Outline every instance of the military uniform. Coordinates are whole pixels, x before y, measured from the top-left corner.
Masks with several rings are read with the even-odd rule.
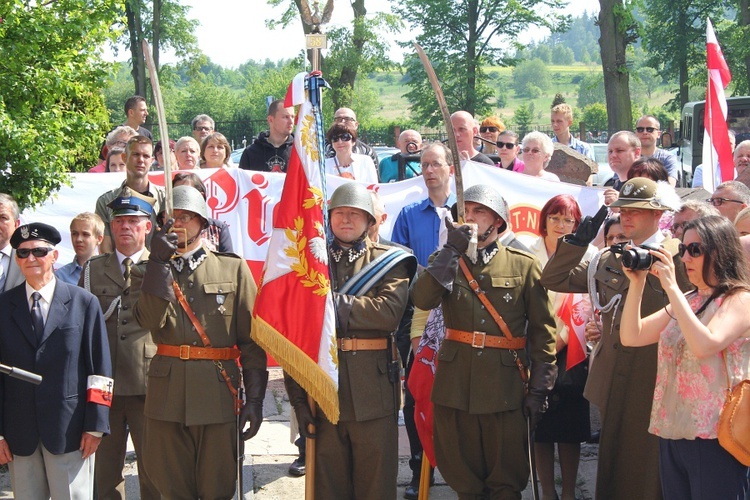
[[[455,256],[452,264],[455,275],[452,284],[444,285],[428,270],[417,278],[412,289],[412,299],[416,307],[427,310],[442,305],[446,328],[470,332],[485,332],[488,337],[505,337],[491,315],[472,290],[467,279],[457,265],[459,258],[464,258],[471,272],[491,303],[506,322],[513,337],[526,337],[526,351],[501,348],[477,348],[468,344],[446,339],[440,347],[432,397],[434,405],[434,434],[437,464],[449,485],[458,492],[460,498],[519,498],[529,479],[527,432],[522,408],[524,401],[524,387],[514,356],[519,356],[525,366],[531,365],[530,387],[540,378],[536,374],[555,369],[555,325],[547,292],[539,282],[541,270],[538,260],[526,252],[493,243],[480,251],[476,265],[464,257]],[[445,247],[430,258],[431,266],[442,252],[451,252]]]
[[[145,409],[146,421],[144,461],[148,473],[163,497],[176,499],[201,498],[230,498],[234,495],[237,453],[236,444],[236,420],[233,397],[213,361],[206,359],[184,359],[157,354],[150,364]],[[166,273],[168,283],[175,280],[208,336],[213,348],[230,348],[236,345],[241,352],[240,363],[243,370],[266,370],[266,354],[251,338],[251,315],[256,292],[256,285],[245,261],[233,254],[219,254],[200,248],[186,259],[178,258],[158,266],[169,266],[171,270],[155,269],[154,276]],[[147,291],[145,286],[135,305],[134,314],[141,326],[149,329],[156,345],[204,347],[200,337],[181,305]],[[236,389],[240,379],[239,368],[233,359],[221,362]],[[150,278],[151,266],[157,264],[152,258],[146,276],[146,283]],[[182,347],[186,357],[190,357],[187,347]]]
[[[391,383],[388,374],[391,352],[386,341],[398,327],[407,303],[410,274],[416,266],[416,260],[410,256],[411,264],[403,261],[390,270],[384,277],[362,296],[336,294],[338,324],[337,338],[379,340],[383,343],[382,349],[360,350],[348,345],[338,351],[340,419],[336,426],[321,416],[316,432],[315,498],[350,498],[379,500],[396,496],[398,464],[398,417],[400,384]],[[388,251],[389,247],[373,243],[367,237],[358,248],[332,250],[329,261],[334,280],[338,290],[374,259]]]
[[[97,451],[95,477],[98,499],[125,498],[125,482],[123,471],[128,435],[130,431],[138,460],[138,475],[140,486],[141,499],[159,499],[160,495],[142,466],[142,451],[147,370],[156,350],[149,331],[140,327],[133,316],[133,306],[139,295],[148,252],[145,248],[139,261],[132,266],[131,285],[127,288],[119,260],[115,253],[96,256],[86,263],[78,285],[95,294],[105,315],[112,365],[116,380],[113,403],[110,409],[110,435],[103,440]]]
[[[112,239],[110,225],[113,214],[113,209],[108,205],[122,195],[123,188],[126,188],[126,180],[120,186],[104,193],[98,198],[96,203],[95,212],[101,218],[104,223],[104,235],[105,239]],[[150,183],[148,192],[143,194],[156,200],[150,219],[152,223],[153,230],[146,236],[146,246],[149,247],[152,236],[158,226],[157,215],[164,209],[165,201],[165,191],[163,187]]]
[[[617,499],[661,499],[658,460],[658,438],[648,433],[648,428],[656,378],[657,346],[625,347],[621,345],[619,334],[622,309],[630,282],[623,273],[620,256],[607,250],[601,256],[594,276],[599,303],[604,306],[617,295],[622,294],[620,305],[602,314],[602,335],[596,349],[583,395],[603,412],[597,475],[596,498]],[[560,239],[556,252],[545,267],[541,283],[553,291],[583,293],[588,291],[587,275],[590,260],[580,262],[587,248],[568,243]],[[667,305],[669,301],[657,278],[649,273],[643,296],[641,315],[645,317]],[[677,249],[680,240],[668,238],[661,243],[673,256],[681,290],[688,290],[692,288],[681,264]]]

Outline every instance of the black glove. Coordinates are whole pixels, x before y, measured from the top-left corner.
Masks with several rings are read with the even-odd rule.
[[[153,235],[150,246],[150,260],[155,260],[161,263],[169,262],[177,250],[178,234],[168,232],[175,222],[171,218],[162,228]]]
[[[263,417],[263,403],[265,396],[268,378],[268,371],[264,369],[251,369],[243,372],[244,383],[247,401],[241,410],[239,417],[239,427],[238,432],[242,432],[242,439],[247,440],[255,436],[259,430]],[[249,421],[249,428],[243,432],[243,430]]]
[[[284,371],[284,382],[289,397],[290,403],[294,409],[299,427],[299,433],[302,437],[314,439],[316,434],[310,431],[309,425],[316,426],[317,422],[309,407],[307,394],[295,380]]]
[[[444,220],[447,228],[448,229],[446,247],[451,249],[460,255],[467,251],[471,237],[471,228],[467,225],[459,225],[456,228],[447,216]]]
[[[575,233],[571,236],[566,237],[565,241],[577,246],[586,247],[594,240],[598,232],[608,213],[608,207],[604,204],[593,218],[590,216],[586,216],[579,225]]]
[[[526,417],[529,418],[532,429],[536,426],[543,413],[547,410],[547,397],[545,396],[529,393],[524,397],[523,406],[523,412]]]

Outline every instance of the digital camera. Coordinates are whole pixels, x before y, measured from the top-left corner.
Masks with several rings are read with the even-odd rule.
[[[658,247],[653,245],[640,245],[642,246],[635,247],[625,250],[623,250],[621,258],[622,267],[633,270],[649,270],[653,264],[655,260],[654,256],[649,253],[650,250],[658,250]]]

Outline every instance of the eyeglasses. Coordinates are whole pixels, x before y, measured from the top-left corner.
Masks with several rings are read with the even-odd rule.
[[[356,119],[352,117],[344,116],[340,116],[338,117],[334,117],[334,122],[347,122],[352,123],[356,121]]]
[[[16,254],[19,258],[24,259],[28,258],[32,254],[37,258],[41,258],[46,256],[55,249],[51,247],[37,247],[35,248],[20,248],[16,250]]]
[[[348,133],[343,133],[345,134],[335,135],[331,137],[331,143],[335,143],[340,141],[344,141],[347,142],[352,140],[352,135]]]
[[[561,225],[568,226],[574,225],[576,221],[574,219],[555,216],[547,216],[547,220],[552,223],[555,224]]]
[[[113,143],[113,146],[120,146],[125,147],[127,144],[127,142],[123,140],[118,140]]]
[[[505,148],[509,150],[510,150],[516,147],[518,145],[515,143],[509,143],[497,141],[496,144],[499,149]]]
[[[197,131],[205,132],[211,131],[214,129],[211,127],[201,126],[197,126],[192,130]]]
[[[725,202],[729,202],[741,204],[744,202],[737,200],[733,200],[725,198],[719,198],[710,198],[705,201],[715,207],[719,207],[722,206]]]
[[[704,255],[704,249],[703,245],[699,242],[694,242],[687,245],[680,243],[678,246],[678,252],[680,257],[682,258],[686,251],[690,256],[695,258]]]
[[[542,152],[542,150],[537,148],[529,148],[527,147],[522,149],[523,153],[527,153],[538,154]]]
[[[494,126],[481,126],[480,128],[480,132],[483,133],[490,132],[494,133],[499,132],[499,128]]]
[[[644,131],[650,133],[654,133],[652,132],[657,131],[660,129],[653,127],[636,127],[636,131],[639,133],[643,133]]]
[[[179,222],[184,225],[188,223],[194,219],[198,215],[196,214],[182,214],[178,216],[174,216],[174,221]]]
[[[614,244],[628,241],[628,238],[626,237],[624,233],[619,233],[617,234],[608,234],[606,238],[605,239],[607,246],[611,246]]]

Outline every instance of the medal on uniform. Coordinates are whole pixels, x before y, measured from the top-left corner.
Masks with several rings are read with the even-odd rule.
[[[508,293],[506,291],[506,294],[502,297],[506,302],[507,303],[511,301],[513,297]]]
[[[225,313],[226,309],[223,304],[224,304],[226,297],[225,295],[216,295],[216,300],[219,305],[218,310],[221,314]]]

